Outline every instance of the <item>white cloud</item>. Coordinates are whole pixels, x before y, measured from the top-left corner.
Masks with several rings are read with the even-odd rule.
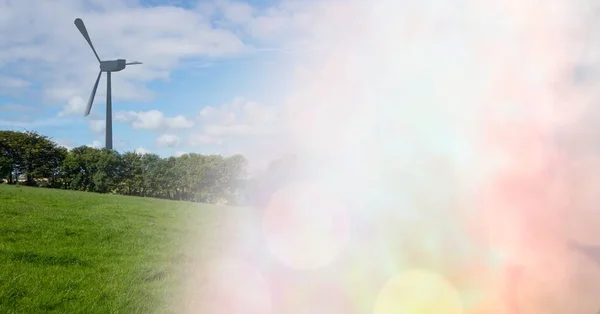
[[[114,119],[120,122],[130,123],[134,129],[160,130],[163,129],[183,129],[192,127],[195,124],[180,114],[174,117],[165,117],[161,111],[155,110],[151,110],[149,111],[142,111],[138,112],[132,111],[121,111],[116,113]]]
[[[176,151],[174,154],[175,157],[179,157],[183,155],[187,154],[187,152],[181,151]]]
[[[92,7],[88,1],[61,1],[54,4],[32,0],[0,2],[1,21],[0,34],[3,39],[0,51],[0,68],[11,66],[12,73],[4,72],[0,79],[0,86],[18,88],[32,86],[32,82],[40,84],[47,99],[56,102],[65,102],[74,96],[87,98],[99,68],[89,47],[73,23],[74,17],[80,17],[84,20],[91,38],[101,59],[123,58],[142,61],[144,65],[128,67],[125,71],[113,75],[113,96],[116,100],[148,98],[149,94],[144,83],[154,80],[168,78],[171,71],[185,59],[201,57],[218,57],[239,54],[246,49],[244,43],[233,31],[213,27],[206,12],[177,7],[161,6],[145,7],[128,0],[109,0],[102,2],[95,1]],[[105,90],[100,86],[99,91]]]
[[[183,116],[179,115],[172,118],[165,118],[165,124],[166,124],[168,128],[188,128],[193,127],[194,123]]]
[[[143,155],[146,154],[150,154],[151,152],[147,149],[143,147],[140,147],[136,148],[134,152],[137,154]]]
[[[89,128],[91,130],[96,133],[102,133],[105,131],[106,127],[106,121],[104,120],[92,120],[88,122]]]
[[[306,1],[282,1],[274,3],[269,7],[260,9],[241,2],[222,0],[216,1],[215,10],[223,16],[219,21],[219,25],[237,29],[253,39],[270,44],[290,44],[300,42],[315,35],[319,32],[323,32],[324,22],[328,22],[340,12],[344,11],[345,1],[330,0]]]
[[[213,144],[222,144],[224,141],[243,137],[263,135],[270,135],[277,131],[276,127],[280,116],[280,112],[276,107],[263,105],[257,102],[246,100],[240,97],[236,97],[232,102],[224,104],[218,107],[208,106],[202,109],[199,114],[198,119],[202,123],[202,128],[190,135],[189,140],[191,145]]]
[[[236,24],[241,24],[246,23],[253,20],[254,18],[255,11],[249,4],[240,2],[228,1],[217,1],[217,6],[221,11],[225,19],[230,22]]]
[[[151,99],[155,94],[146,86],[149,82],[169,79],[172,71],[186,63],[200,62],[207,64],[226,58],[236,58],[249,52],[276,51],[290,43],[296,43],[315,35],[322,17],[331,14],[329,3],[342,3],[338,0],[282,1],[259,7],[235,1],[222,0],[202,1],[192,9],[165,5],[153,6],[130,0],[114,0],[98,1],[74,0],[49,3],[32,0],[0,2],[0,35],[3,39],[0,45],[0,82],[13,88],[3,88],[0,83],[0,97],[21,89],[37,98],[36,103],[63,105],[58,117],[82,114],[98,70],[98,65],[89,47],[73,24],[73,19],[78,16],[83,19],[98,53],[102,59],[123,58],[142,61],[143,65],[129,67],[113,76],[113,101],[131,100],[138,101]],[[261,109],[229,108],[217,107],[217,117],[229,110],[236,112],[234,121],[211,121],[206,117],[202,120],[203,126],[189,139],[196,143],[221,143],[242,136],[260,135],[273,133],[271,123],[254,122],[250,111]],[[115,120],[131,123],[133,129],[168,130],[191,128],[195,123],[180,115],[166,116],[157,110],[115,113]],[[95,100],[95,106],[105,103],[106,77],[103,73]],[[81,123],[89,122],[89,129],[99,133],[104,131],[104,120],[82,120]],[[270,115],[265,112],[255,115]]]
[[[103,145],[100,141],[96,140],[95,140],[90,144],[86,145],[86,146],[94,148],[102,148],[103,146]]]
[[[91,38],[101,59],[123,58],[142,61],[143,65],[130,67],[113,75],[113,100],[146,100],[153,97],[153,93],[145,85],[151,81],[169,78],[172,71],[184,62],[206,61],[211,58],[235,57],[256,50],[245,42],[278,46],[314,35],[318,28],[317,17],[330,13],[332,4],[341,5],[338,0],[283,1],[261,8],[237,1],[219,0],[199,3],[193,8],[163,5],[157,6],[145,5],[129,0],[92,1],[78,0],[51,2],[40,2],[36,0],[0,1],[0,35],[3,39],[0,51],[0,64],[3,74],[0,78],[0,93],[7,93],[13,88],[28,88],[41,85],[43,96],[52,103],[65,103],[75,96],[87,99],[98,71],[98,65],[89,47],[73,24],[74,17],[80,17],[84,20]],[[97,101],[104,100],[105,80],[104,74],[97,93]]]
[[[78,96],[73,96],[67,103],[64,107],[58,114],[59,118],[60,117],[71,115],[82,115],[84,114],[87,103],[84,99]]]
[[[180,142],[180,138],[178,136],[170,134],[164,134],[157,138],[156,142],[159,147],[174,147],[178,146]]]

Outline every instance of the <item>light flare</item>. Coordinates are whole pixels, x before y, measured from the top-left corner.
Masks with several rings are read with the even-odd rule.
[[[259,270],[252,265],[242,260],[233,258],[217,258],[202,266],[197,271],[194,282],[197,287],[191,291],[186,313],[209,314],[227,313],[232,314],[272,314],[272,295],[267,282]]]
[[[307,182],[298,182],[285,186],[274,193],[264,212],[263,229],[265,244],[276,258],[289,267],[300,270],[309,270],[327,266],[338,256],[348,243],[350,236],[350,223],[348,210],[344,202],[323,185]]]
[[[594,189],[600,177],[598,151],[597,122],[595,118],[583,119],[596,95],[597,81],[587,81],[585,88],[578,86],[570,73],[578,62],[579,36],[586,31],[575,9],[579,1],[485,0],[439,1],[353,0],[332,3],[332,9],[317,13],[315,45],[326,49],[303,57],[303,70],[286,102],[282,133],[301,161],[306,180],[279,187],[262,215],[262,237],[254,254],[272,254],[276,262],[262,265],[262,270],[271,274],[269,284],[280,293],[274,300],[278,311],[285,314],[324,311],[331,313],[362,313],[372,308],[374,313],[429,313],[504,314],[518,306],[525,313],[592,313],[600,306],[591,296],[600,294],[600,275],[592,262],[567,249],[568,241],[600,245],[595,207],[598,199]],[[338,283],[335,308],[321,304],[325,288],[334,286]],[[437,302],[426,302],[411,289],[429,296]],[[377,297],[378,290],[393,275],[397,274]],[[428,304],[431,308],[410,308],[413,303]],[[561,133],[565,138],[572,146],[559,143]],[[575,124],[586,123],[587,129]]]
[[[391,314],[395,313],[412,314],[436,314],[440,313],[451,314],[463,314],[464,312],[461,297],[456,288],[441,276],[435,273],[425,270],[407,270],[390,279],[382,289],[377,298],[372,313],[375,314]]]

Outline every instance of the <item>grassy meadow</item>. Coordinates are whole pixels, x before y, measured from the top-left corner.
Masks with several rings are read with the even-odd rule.
[[[154,199],[5,185],[0,185],[0,313],[172,313],[182,274],[180,270],[187,257],[184,253],[183,245],[191,227],[202,227],[189,225],[190,217],[198,217],[209,226],[212,222],[210,213],[217,213],[220,208],[214,206]]]

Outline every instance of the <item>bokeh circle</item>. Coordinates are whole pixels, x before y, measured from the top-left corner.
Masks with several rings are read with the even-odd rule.
[[[385,285],[380,292],[376,300],[372,313],[375,314],[394,314],[398,313],[407,314],[460,314],[464,313],[461,297],[457,289],[448,281],[443,277],[434,272],[422,269],[412,269],[400,273],[391,278]]]
[[[189,305],[187,313],[218,314],[222,313],[235,314],[270,314],[272,311],[272,296],[267,282],[259,270],[250,264],[238,259],[226,258],[219,258],[213,260],[200,270],[199,275],[196,279],[196,297],[191,307]]]
[[[282,263],[291,268],[299,270],[308,270],[317,269],[328,265],[335,260],[348,243],[350,236],[350,220],[349,213],[344,201],[324,185],[306,181],[299,181],[287,185],[273,194],[265,210],[263,218],[263,233],[265,241],[270,253]]]

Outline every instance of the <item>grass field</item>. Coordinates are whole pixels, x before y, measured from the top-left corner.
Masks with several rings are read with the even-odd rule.
[[[174,312],[174,297],[179,294],[177,287],[182,274],[179,270],[186,257],[182,246],[191,226],[187,221],[199,212],[207,217],[216,212],[212,206],[162,200],[47,189],[0,185],[0,313],[167,313]]]

